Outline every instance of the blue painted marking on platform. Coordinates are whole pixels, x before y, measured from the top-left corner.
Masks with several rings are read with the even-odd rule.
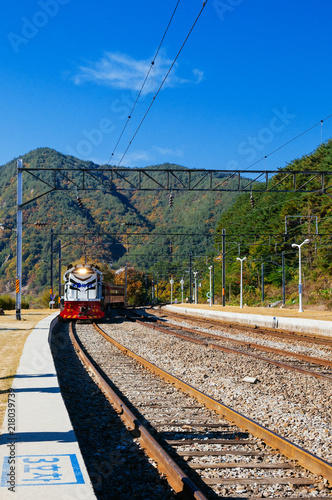
[[[55,455],[26,455],[16,456],[13,464],[13,457],[4,457],[2,470],[0,487],[11,487],[10,481],[15,482],[15,486],[63,485],[74,484],[83,484],[85,483],[77,458],[76,454],[57,454]]]

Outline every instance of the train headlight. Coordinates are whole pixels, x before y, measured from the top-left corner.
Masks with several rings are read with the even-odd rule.
[[[80,274],[87,274],[87,269],[84,267],[80,268],[78,270],[79,275]]]

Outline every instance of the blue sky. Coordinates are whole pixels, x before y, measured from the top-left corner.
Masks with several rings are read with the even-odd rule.
[[[332,37],[331,23],[332,5],[331,0],[208,0],[204,11],[122,162],[123,166],[140,167],[168,162],[195,168],[230,169],[249,169],[252,164],[267,156],[251,169],[274,169],[315,149],[321,141],[332,137],[332,117],[289,145],[270,155],[276,149],[332,113],[331,93],[332,71],[331,59]],[[95,2],[84,0],[3,0],[1,7],[0,36],[1,71],[0,75],[1,131],[0,165],[37,147],[51,147],[63,153],[104,164],[109,161],[177,1],[129,0],[125,1],[99,0]],[[117,165],[161,82],[182,44],[202,6],[202,0],[181,0],[143,93],[111,161]]]

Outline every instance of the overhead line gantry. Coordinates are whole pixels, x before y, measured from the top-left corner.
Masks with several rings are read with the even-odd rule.
[[[102,168],[42,168],[22,166],[17,171],[32,176],[48,189],[42,193],[20,204],[21,208],[35,200],[49,193],[57,191],[92,191],[101,190],[104,194],[128,191],[187,191],[198,192],[202,191],[250,193],[255,192],[306,193],[330,194],[332,190],[332,171],[297,171],[280,169],[272,171],[258,170],[247,172],[232,170],[187,169],[151,168]],[[253,178],[244,177],[250,174]]]

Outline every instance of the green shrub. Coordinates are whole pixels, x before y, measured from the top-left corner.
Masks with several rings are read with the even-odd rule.
[[[0,308],[4,309],[5,310],[15,310],[16,308],[16,299],[12,297],[9,295],[4,295],[0,296]],[[21,304],[21,308],[24,309],[29,309],[29,301],[22,299]]]
[[[14,298],[9,295],[4,295],[0,296],[0,307],[5,310],[15,310],[16,306],[16,303],[15,298]]]

